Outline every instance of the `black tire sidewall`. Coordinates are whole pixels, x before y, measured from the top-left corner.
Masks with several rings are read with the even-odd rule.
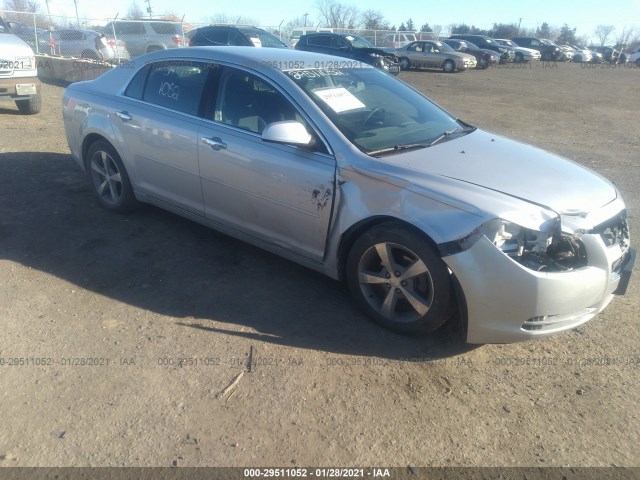
[[[406,334],[427,334],[439,328],[449,319],[454,310],[451,281],[446,265],[435,252],[430,242],[425,236],[409,227],[398,222],[387,222],[374,227],[363,234],[356,240],[349,253],[346,266],[346,280],[353,297],[359,305],[374,321],[391,330]],[[413,322],[395,322],[387,319],[378,313],[367,301],[360,287],[358,276],[358,267],[361,259],[365,252],[374,245],[383,242],[393,243],[406,247],[417,255],[426,265],[433,281],[434,297],[431,307],[425,316]]]

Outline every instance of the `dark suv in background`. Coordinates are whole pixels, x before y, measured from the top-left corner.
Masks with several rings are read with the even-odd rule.
[[[472,43],[482,49],[492,50],[500,54],[500,63],[506,63],[514,60],[515,56],[515,51],[511,48],[500,44],[490,37],[483,35],[461,34],[454,34],[449,38],[457,40],[464,40]]]
[[[521,47],[537,50],[541,53],[541,61],[554,61],[560,57],[560,51],[559,47],[553,44],[534,37],[517,37],[512,39],[512,41]]]
[[[400,68],[397,57],[393,54],[376,47],[365,39],[356,35],[351,34],[333,33],[325,33],[319,32],[302,35],[298,41],[295,48],[299,50],[317,52],[347,58],[368,64],[392,74],[396,75],[400,72]]]
[[[211,26],[200,27],[192,31],[187,34],[189,46],[246,46],[280,48],[288,48],[288,46],[281,41],[274,35],[260,28],[248,26],[210,25]]]

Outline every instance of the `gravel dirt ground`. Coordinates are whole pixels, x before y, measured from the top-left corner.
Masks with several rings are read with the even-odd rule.
[[[144,207],[129,215],[113,215],[97,207],[84,176],[69,156],[61,120],[61,86],[45,85],[43,111],[37,116],[21,116],[11,103],[0,103],[0,412],[0,466],[640,466],[640,351],[638,281],[633,279],[626,296],[616,298],[604,312],[582,327],[550,339],[514,345],[465,346],[451,327],[426,338],[409,338],[390,333],[369,322],[351,301],[343,285],[304,268],[156,208]],[[461,118],[481,128],[540,146],[592,168],[616,183],[628,205],[633,238],[638,239],[640,136],[638,88],[640,69],[536,63],[530,66],[508,66],[461,73],[403,72],[400,77]]]

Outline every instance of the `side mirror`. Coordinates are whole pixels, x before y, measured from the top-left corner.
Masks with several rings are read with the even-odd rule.
[[[261,137],[263,141],[285,144],[290,144],[300,146],[310,146],[313,142],[313,136],[308,133],[304,125],[296,121],[281,121],[269,124],[264,129]]]

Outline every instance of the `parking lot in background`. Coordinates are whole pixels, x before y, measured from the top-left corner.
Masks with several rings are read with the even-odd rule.
[[[627,294],[614,300],[604,313],[574,331],[541,341],[510,345],[467,346],[460,342],[453,327],[421,339],[395,335],[369,322],[350,299],[345,286],[319,274],[161,210],[145,206],[129,215],[113,215],[97,207],[85,177],[69,156],[61,118],[62,86],[44,85],[42,113],[22,117],[12,103],[0,103],[0,407],[4,418],[0,436],[0,466],[640,466],[640,420],[637,405],[640,389],[640,322],[637,278],[633,278]],[[633,245],[640,234],[640,125],[638,121],[640,69],[629,65],[588,65],[540,62],[452,74],[410,71],[398,76],[463,120],[489,131],[539,146],[591,168],[614,182],[627,203]]]

